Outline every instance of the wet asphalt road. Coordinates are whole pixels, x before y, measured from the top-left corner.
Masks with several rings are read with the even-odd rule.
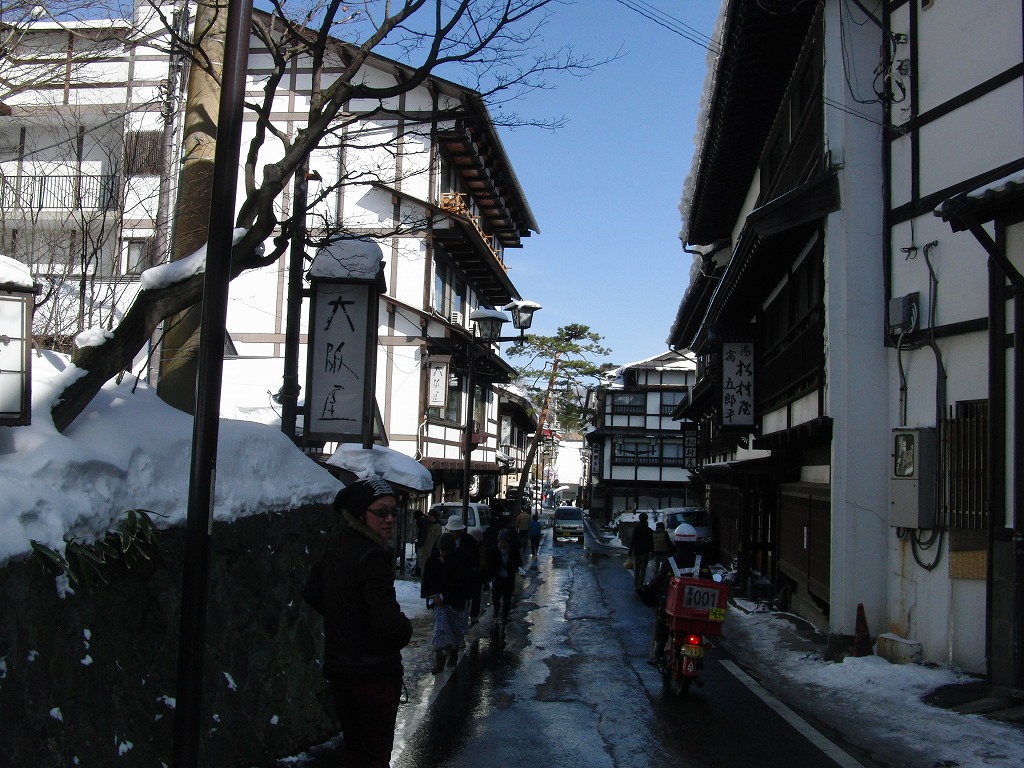
[[[647,664],[653,611],[643,606],[632,593],[632,577],[616,556],[590,556],[579,543],[552,547],[548,530],[536,566],[529,568],[523,595],[515,602],[509,627],[499,633],[488,616],[473,630],[457,670],[431,677],[425,651],[405,660],[410,702],[402,708],[392,764],[396,768],[475,768],[494,766],[571,766],[575,768],[645,768],[649,766],[748,768],[832,767],[838,765],[761,700],[727,666],[732,659],[723,646],[710,651],[704,674],[705,686],[680,699],[665,691],[658,671]],[[338,764],[329,749],[305,765],[315,768]]]

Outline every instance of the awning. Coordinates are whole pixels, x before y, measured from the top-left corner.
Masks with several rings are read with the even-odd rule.
[[[1003,218],[1009,214],[1019,212],[1024,204],[1024,168],[970,190],[957,194],[944,201],[934,210],[934,214],[950,224],[953,231],[962,231],[969,228],[969,223],[963,219],[967,217],[982,222]]]

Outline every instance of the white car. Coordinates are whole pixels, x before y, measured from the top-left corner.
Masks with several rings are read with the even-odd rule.
[[[583,509],[573,506],[560,506],[555,509],[553,516],[553,543],[559,546],[559,539],[572,538],[582,543],[584,536]]]
[[[681,523],[687,523],[694,527],[697,534],[697,543],[710,543],[713,539],[711,520],[709,511],[703,507],[675,507],[659,510],[656,522],[664,522],[666,530],[670,533]]]

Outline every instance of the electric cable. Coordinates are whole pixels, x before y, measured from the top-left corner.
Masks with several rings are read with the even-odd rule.
[[[721,54],[721,46],[705,34],[675,17],[652,6],[643,0],[615,0],[620,4],[668,30],[701,47],[715,54]]]

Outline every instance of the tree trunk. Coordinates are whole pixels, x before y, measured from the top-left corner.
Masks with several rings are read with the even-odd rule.
[[[190,67],[184,124],[183,151],[184,158],[176,212],[172,260],[182,259],[207,243],[220,97],[220,82],[224,57],[227,16],[226,0],[208,0],[197,5],[194,38],[202,56],[208,59],[212,73],[196,65]],[[168,320],[161,348],[158,394],[167,403],[188,413],[194,413],[202,303],[198,303]]]
[[[538,421],[538,426],[524,462],[524,467],[517,490],[514,510],[519,511],[522,507],[522,501],[526,484],[542,438],[543,426],[547,417],[552,394],[555,386],[560,362],[560,353],[555,353],[552,359],[552,369]],[[541,486],[543,489],[543,478],[541,478]]]

